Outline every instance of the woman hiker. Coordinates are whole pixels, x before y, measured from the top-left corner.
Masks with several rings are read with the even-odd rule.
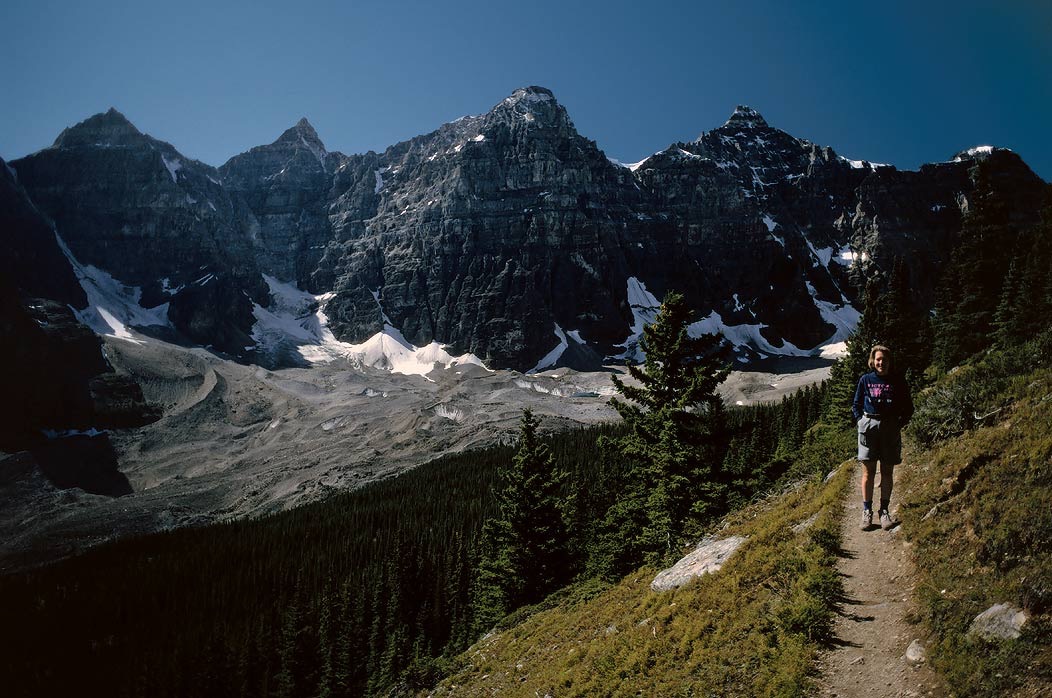
[[[876,465],[879,460],[881,476],[880,488],[881,494],[878,518],[883,530],[890,530],[894,524],[888,511],[892,491],[894,466],[901,462],[901,427],[909,421],[914,409],[908,386],[902,376],[892,373],[892,362],[890,350],[881,344],[870,349],[868,365],[872,371],[861,376],[855,393],[852,411],[858,427],[858,458],[864,467],[862,478],[863,515],[861,528],[866,531],[873,526],[872,503]]]

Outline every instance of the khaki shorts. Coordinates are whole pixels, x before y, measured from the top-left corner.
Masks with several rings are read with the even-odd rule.
[[[864,416],[858,423],[857,427],[858,435],[858,459],[872,461],[879,460],[885,465],[896,465],[901,463],[901,439],[900,430],[897,419],[893,418],[880,419]]]

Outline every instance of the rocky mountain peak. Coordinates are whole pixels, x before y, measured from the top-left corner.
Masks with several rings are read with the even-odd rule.
[[[537,86],[530,86],[515,90],[511,95],[503,100],[491,110],[490,115],[500,118],[515,120],[521,119],[536,125],[561,126],[570,124],[566,111],[557,101],[554,95],[549,89]]]
[[[723,126],[723,128],[767,128],[768,124],[759,112],[749,106],[743,105],[738,105],[730,117]]]
[[[954,162],[960,162],[968,160],[983,160],[989,157],[996,151],[1012,152],[1007,149],[989,145],[979,145],[956,153],[952,160]]]
[[[67,147],[87,145],[114,146],[125,146],[140,143],[144,136],[122,113],[111,107],[108,111],[94,115],[79,123],[63,130],[54,142],[53,147]]]
[[[307,118],[303,116],[295,125],[288,129],[275,141],[275,145],[281,144],[305,147],[312,151],[319,160],[323,159],[327,151],[316,131]]]

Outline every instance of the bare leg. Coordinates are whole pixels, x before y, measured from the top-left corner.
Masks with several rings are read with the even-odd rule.
[[[876,470],[877,460],[863,460],[859,462],[865,467],[862,474],[862,480],[861,485],[863,502],[871,502],[873,498],[874,483]],[[890,494],[890,483],[889,485],[889,496]]]
[[[880,475],[881,473],[880,485],[881,499],[882,505],[890,501],[893,487],[893,476],[894,464],[885,464],[882,459],[880,462]]]

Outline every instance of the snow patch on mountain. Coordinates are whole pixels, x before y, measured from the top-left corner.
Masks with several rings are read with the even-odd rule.
[[[834,251],[832,247],[820,248],[816,248],[810,240],[804,235],[804,239],[814,258],[819,263],[816,266],[828,267],[832,258]]]
[[[829,324],[833,325],[836,329],[832,336],[819,346],[819,354],[824,357],[838,351],[842,353],[846,351],[846,340],[857,327],[861,314],[842,297],[842,304],[837,304],[819,299],[817,292],[813,285],[807,280],[806,285],[815,305],[824,321]],[[844,344],[842,349],[838,346]]]
[[[458,423],[463,422],[466,418],[466,413],[460,408],[446,404],[438,404],[433,410],[436,415]]]
[[[641,362],[645,359],[645,354],[639,346],[639,341],[642,336],[644,326],[654,321],[660,308],[660,303],[653,294],[647,290],[645,284],[635,277],[629,277],[627,281],[627,293],[628,301],[633,317],[633,323],[629,330],[629,337],[618,347],[622,347],[626,350],[612,358]]]
[[[88,307],[81,311],[71,307],[78,320],[100,335],[113,337],[136,343],[143,343],[132,335],[129,328],[153,326],[173,327],[167,318],[169,305],[165,303],[153,308],[143,308],[140,303],[142,293],[140,288],[123,284],[108,273],[93,266],[80,264],[60,236],[55,232],[57,243],[71,265],[88,299]]]
[[[836,328],[833,334],[824,342],[813,348],[800,348],[783,338],[781,346],[774,346],[761,332],[767,325],[760,323],[727,325],[717,311],[713,311],[705,318],[688,326],[688,334],[693,337],[717,334],[722,335],[737,353],[747,348],[762,354],[784,356],[820,356],[824,358],[836,358],[846,351],[846,340],[854,330],[861,314],[845,300],[841,305],[819,299],[813,286],[807,281],[807,287],[822,318]],[[742,307],[736,293],[734,297],[736,310]],[[738,358],[743,362],[747,360],[744,355]]]
[[[768,326],[762,323],[752,324],[726,325],[717,311],[712,311],[709,316],[688,326],[688,335],[696,338],[704,335],[721,334],[733,347],[747,346],[765,354],[787,356],[808,356],[813,355],[811,351],[799,348],[784,339],[781,347],[775,347],[761,334],[761,330]]]
[[[857,252],[851,249],[850,245],[844,245],[838,252],[835,261],[841,265],[849,267],[858,261],[866,262],[869,258],[868,254],[864,252]]]
[[[471,353],[453,357],[438,341],[417,348],[406,339],[380,309],[385,322],[384,329],[360,344],[343,342],[335,338],[328,326],[328,319],[324,311],[325,304],[334,297],[333,293],[314,295],[268,275],[264,275],[272,296],[271,308],[265,308],[254,303],[253,311],[256,321],[252,333],[259,352],[274,353],[290,347],[308,363],[328,363],[342,359],[360,368],[370,367],[406,375],[419,375],[425,377],[439,365],[445,368],[469,364],[486,368],[482,361]],[[379,289],[373,293],[379,305]]]
[[[842,156],[837,156],[840,160],[849,164],[852,169],[867,169],[874,171],[879,168],[885,167],[889,167],[889,165],[882,163],[876,163],[860,160],[852,160]]]
[[[555,365],[565,350],[568,346],[567,336],[560,326],[556,323],[554,326],[554,333],[559,343],[534,366],[526,374],[533,374]]]
[[[177,158],[170,160],[162,154],[162,160],[171,177],[173,182],[177,184],[177,173],[182,167],[182,162]]]
[[[967,149],[953,158],[952,162],[961,162],[968,158],[973,158],[980,155],[991,155],[995,149],[1001,149],[991,145],[980,145]]]

